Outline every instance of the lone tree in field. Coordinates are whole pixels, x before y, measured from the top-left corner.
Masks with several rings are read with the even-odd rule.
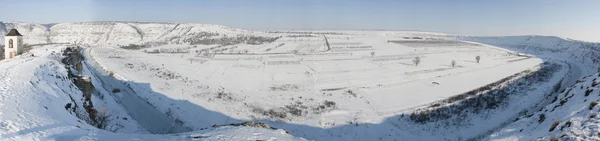
[[[481,56],[476,56],[476,58],[475,58],[477,63],[479,63],[481,58],[479,57]]]
[[[416,65],[414,66],[418,66],[419,65],[421,61],[420,57],[416,57],[413,59],[413,63]]]
[[[455,60],[452,60],[451,62],[451,66],[453,67],[457,67],[455,66],[457,65]]]
[[[372,52],[370,53],[373,58],[375,54],[375,53],[376,52]]]

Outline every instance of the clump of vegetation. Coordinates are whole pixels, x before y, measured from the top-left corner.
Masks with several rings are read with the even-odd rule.
[[[347,90],[346,92],[354,97],[358,97],[356,96],[358,95],[351,90]]]
[[[273,129],[273,130],[278,129],[270,126],[271,125],[269,125],[265,123],[259,122],[244,122],[242,123],[238,123],[223,125],[213,125],[212,127],[214,128],[224,126],[239,126],[256,127],[265,128],[269,129]]]
[[[332,101],[325,100],[323,103],[313,108],[313,113],[317,114],[327,110],[332,109],[336,107],[336,103]]]
[[[508,103],[511,95],[519,95],[523,94],[521,91],[536,83],[548,81],[556,70],[561,69],[560,65],[552,63],[544,63],[541,69],[535,72],[523,72],[513,77],[522,76],[519,79],[514,81],[515,83],[509,83],[505,86],[500,86],[506,82],[507,82],[513,78],[505,78],[505,79],[472,91],[454,96],[442,101],[442,104],[448,103],[449,105],[435,108],[429,107],[425,109],[419,109],[407,116],[402,116],[413,122],[422,124],[444,120],[445,121],[451,122],[466,118],[472,113],[477,114],[487,110],[499,108]],[[458,124],[456,123],[447,123],[450,124]],[[523,84],[516,84],[520,82]]]
[[[538,122],[541,123],[545,120],[545,115],[544,114],[540,114],[539,117],[539,118]]]
[[[592,101],[589,106],[589,110],[592,110],[594,107],[595,106],[599,103],[596,101]]]
[[[416,57],[413,59],[413,63],[416,65],[414,66],[418,66],[419,65],[421,61],[420,57]]]
[[[593,89],[587,89],[585,92],[585,96],[588,96],[592,91],[593,93]]]
[[[451,66],[454,67],[456,67],[457,64],[455,60],[452,60],[451,62]]]
[[[549,132],[551,132],[558,126],[560,122],[558,121],[557,121],[553,123],[549,130]]]
[[[325,106],[328,107],[335,107],[336,105],[336,103],[332,101],[327,101],[327,99],[324,103]]]
[[[264,116],[268,116],[270,118],[275,118],[284,119],[288,116],[287,115],[285,111],[279,111],[279,110],[277,111],[273,109],[266,110],[259,108],[253,108],[253,112],[262,114]]]
[[[188,38],[183,41],[192,45],[212,45],[216,44],[223,45],[231,45],[243,43],[253,45],[258,45],[266,43],[271,43],[282,37],[272,37],[252,36],[239,36],[235,37],[231,37],[213,38]],[[212,35],[207,35],[210,36],[214,36]]]
[[[220,88],[216,94],[216,98],[219,99],[226,101],[235,101],[234,96],[233,97],[232,93],[227,92],[226,93],[225,88],[221,88],[221,90]]]
[[[571,121],[567,121],[564,125],[562,125],[560,130],[563,131],[564,128],[569,127],[571,126],[572,122]]]
[[[284,85],[279,85],[271,86],[270,89],[272,91],[285,91],[294,90],[298,90],[301,88],[297,85],[293,84],[282,84]]]
[[[564,104],[568,101],[564,99],[559,102],[560,106],[564,105]]]
[[[134,44],[130,44],[128,45],[120,46],[120,48],[124,49],[133,50],[137,50],[142,49],[148,47],[145,45],[138,45]]]

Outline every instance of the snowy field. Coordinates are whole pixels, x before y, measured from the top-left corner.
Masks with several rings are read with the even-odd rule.
[[[273,43],[257,46],[247,46],[241,45],[219,46],[166,45],[140,50],[129,50],[108,46],[91,48],[90,53],[93,59],[130,86],[141,96],[162,111],[171,111],[188,126],[196,129],[216,124],[224,124],[241,120],[271,120],[323,128],[347,124],[358,117],[360,123],[379,123],[387,118],[404,113],[410,113],[415,108],[424,107],[431,103],[470,91],[526,70],[533,70],[543,61],[539,58],[518,54],[509,50],[473,42],[453,41],[444,41],[428,39],[413,39],[384,35],[363,35],[354,33],[346,35],[328,35],[312,37],[285,37]],[[172,53],[167,50],[176,50],[184,48],[186,52]],[[416,66],[413,61],[418,56],[422,62]],[[477,63],[475,57],[481,56],[481,62]],[[451,66],[452,59],[456,61],[456,66]],[[207,116],[215,118],[196,119]],[[156,53],[152,50],[163,50]],[[199,105],[203,110],[198,110]]]

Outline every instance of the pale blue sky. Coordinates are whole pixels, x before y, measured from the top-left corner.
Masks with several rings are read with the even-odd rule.
[[[600,0],[0,0],[0,21],[18,21],[40,23],[75,22],[86,21],[134,21],[157,22],[181,22],[217,24],[252,30],[290,30],[313,29],[378,29],[431,31],[471,35],[550,35],[559,36],[582,40],[600,42]]]

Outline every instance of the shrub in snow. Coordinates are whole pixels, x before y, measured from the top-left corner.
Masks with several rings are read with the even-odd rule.
[[[294,90],[298,90],[301,88],[297,85],[293,84],[282,84],[284,85],[279,85],[271,86],[270,89],[272,91],[287,91]]]
[[[559,125],[559,121],[557,121],[553,123],[549,130],[549,132],[551,132]]]
[[[562,125],[560,130],[561,130],[562,132],[565,127],[570,127],[572,123],[571,121],[567,121],[564,125]]]
[[[327,100],[324,102],[325,106],[330,107],[335,107],[336,103],[332,101],[327,101]]]
[[[560,106],[564,105],[567,101],[568,100],[562,100],[559,102]]]
[[[475,58],[477,63],[479,63],[481,58],[479,57],[481,56],[476,56],[476,58]]]
[[[72,104],[71,103],[67,103],[65,106],[65,108],[67,111],[70,107],[71,109]]]
[[[125,49],[132,50],[136,50],[140,49],[145,48],[147,47],[144,45],[128,44],[130,45],[120,46],[120,48]]]
[[[418,66],[419,65],[421,61],[420,57],[416,57],[413,59],[413,63],[416,65],[414,66]]]
[[[347,93],[353,96],[353,97],[357,97],[357,95],[351,90],[347,90]]]
[[[589,110],[592,110],[594,106],[595,106],[599,103],[596,101],[592,101],[594,102],[591,102],[589,106]]]
[[[594,90],[592,89],[587,89],[585,92],[585,96],[587,96]]]
[[[545,120],[545,115],[544,114],[540,114],[539,117],[539,118],[538,122],[541,123]]]
[[[456,61],[454,60],[451,61],[451,66],[454,67],[456,67]]]
[[[93,125],[100,129],[107,129],[107,126],[110,121],[110,116],[109,114],[105,112],[100,112],[102,113],[97,113],[96,116],[95,123],[93,123]]]
[[[375,53],[376,52],[372,52],[370,53],[373,58],[375,54]]]

